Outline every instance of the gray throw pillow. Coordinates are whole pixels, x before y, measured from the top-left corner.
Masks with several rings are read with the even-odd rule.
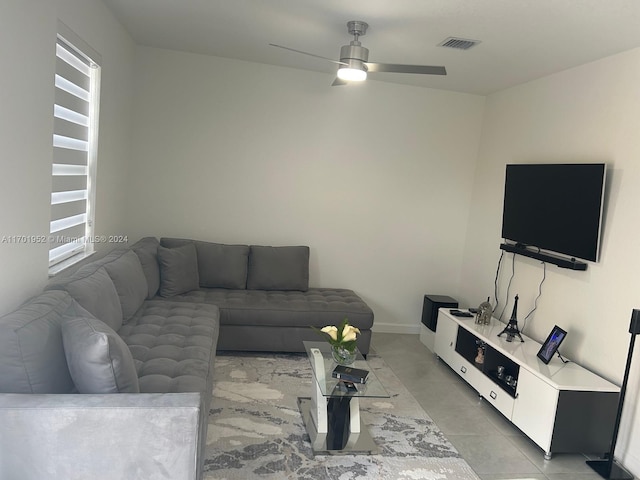
[[[65,354],[71,377],[79,393],[90,394],[119,393],[139,393],[138,377],[132,355],[128,347],[115,331],[103,322],[97,319],[89,317],[67,318],[62,324],[62,336]]]
[[[288,290],[307,291],[309,287],[309,246],[291,246],[277,247],[252,245],[250,248],[247,289],[258,290]]]
[[[138,256],[147,280],[148,290],[147,299],[153,298],[159,290],[160,282],[160,275],[157,257],[157,252],[159,241],[154,237],[145,237],[130,247]]]
[[[160,243],[164,247],[173,248],[192,243],[196,246],[200,286],[211,288],[244,289],[246,288],[249,245],[232,245],[176,238],[162,238]]]
[[[148,288],[147,281],[142,266],[138,257],[133,251],[127,250],[113,260],[105,263],[104,267],[112,280],[118,294],[121,305],[123,321],[126,322],[133,316],[142,305],[148,293]]]
[[[123,320],[122,309],[118,293],[112,280],[104,267],[101,260],[85,265],[68,278],[54,278],[46,288],[48,290],[65,290],[85,309],[95,317],[103,321],[113,329],[117,330],[121,328]]]
[[[169,297],[195,290],[199,288],[199,279],[196,247],[191,243],[175,248],[165,248],[161,246],[158,247],[158,259],[160,267],[160,289],[159,294],[163,297]]]

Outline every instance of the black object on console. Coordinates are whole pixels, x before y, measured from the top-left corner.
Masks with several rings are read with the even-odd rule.
[[[436,331],[438,311],[439,308],[458,308],[458,301],[448,296],[427,294],[424,297],[422,315],[422,323],[432,331]]]

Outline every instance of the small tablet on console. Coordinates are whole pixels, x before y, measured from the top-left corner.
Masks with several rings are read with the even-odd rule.
[[[536,356],[546,364],[548,364],[558,349],[560,345],[567,335],[566,331],[556,325],[552,330],[540,349]]]

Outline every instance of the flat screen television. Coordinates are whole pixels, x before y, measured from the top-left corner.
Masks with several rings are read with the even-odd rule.
[[[595,164],[510,164],[506,166],[506,173],[502,229],[502,237],[522,246],[531,247],[589,261],[597,262],[599,257],[600,236],[606,171],[606,165],[601,163]]]

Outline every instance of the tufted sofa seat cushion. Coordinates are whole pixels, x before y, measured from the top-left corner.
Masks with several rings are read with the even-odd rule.
[[[219,331],[219,312],[217,306],[209,304],[196,304],[163,300],[148,300],[130,321],[121,327],[118,333],[129,346],[136,365],[141,393],[162,393],[207,392],[211,391],[213,368]]]
[[[351,324],[361,329],[370,330],[373,324],[373,313],[369,306],[351,290],[345,289],[313,288],[306,291],[278,291],[211,289],[201,289],[171,298],[173,300],[216,305],[220,308],[220,324],[242,326],[248,325],[288,327],[295,326],[313,326],[320,327],[342,321],[346,315]]]

